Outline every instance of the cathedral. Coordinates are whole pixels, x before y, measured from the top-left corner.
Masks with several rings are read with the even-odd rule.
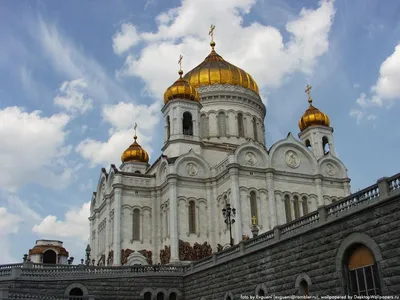
[[[164,142],[161,155],[150,165],[148,152],[139,145],[135,131],[134,141],[122,154],[120,168],[113,165],[107,170],[102,168],[96,192],[92,196],[90,210],[90,240],[91,256],[99,266],[174,264],[192,262],[201,259],[250,237],[254,226],[258,228],[260,234],[301,217],[350,194],[350,180],[345,166],[336,155],[333,131],[328,116],[313,105],[311,87],[307,86],[308,106],[298,123],[299,129],[298,138],[291,134],[267,147],[264,123],[266,112],[257,84],[250,74],[223,59],[215,50],[216,44],[212,38],[210,54],[199,65],[184,75],[181,66],[178,78],[164,93],[164,105],[162,109],[164,126]],[[225,213],[228,206],[232,209],[234,222],[226,222]]]

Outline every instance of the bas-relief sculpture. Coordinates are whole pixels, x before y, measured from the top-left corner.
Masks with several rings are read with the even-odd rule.
[[[198,166],[197,168],[196,164],[189,162],[186,166],[186,168],[188,175],[193,176],[197,175],[198,171]]]
[[[285,160],[287,165],[292,168],[297,168],[300,164],[300,160],[298,156],[295,151],[291,150],[290,150],[286,152],[285,156]]]

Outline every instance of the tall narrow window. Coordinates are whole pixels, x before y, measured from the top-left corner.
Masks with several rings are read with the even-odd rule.
[[[324,155],[329,153],[330,151],[330,147],[328,139],[325,135],[322,139],[323,149]]]
[[[151,292],[146,292],[144,295],[144,300],[152,300],[152,296]]]
[[[166,123],[167,127],[167,140],[169,140],[170,136],[171,129],[170,124],[170,118],[168,115],[166,121],[167,125]]]
[[[134,209],[133,214],[133,231],[132,240],[136,241],[140,240],[140,213],[139,209]]]
[[[254,140],[258,140],[257,133],[257,120],[254,116],[253,119],[253,128]]]
[[[300,209],[299,200],[297,196],[295,196],[293,197],[294,203],[294,207],[295,219],[299,218],[300,216]]]
[[[302,280],[299,285],[299,289],[300,295],[304,296],[308,296],[308,283],[304,280]]]
[[[311,144],[309,140],[307,139],[305,142],[305,146],[310,150],[312,150]]]
[[[183,125],[183,134],[186,135],[193,135],[193,122],[191,113],[187,112],[186,111],[183,115],[183,121],[182,119]]]
[[[348,285],[348,291],[349,295],[379,295],[381,294],[377,267],[372,253],[365,245],[358,245],[351,250],[348,256],[347,263],[345,269],[347,273]]]
[[[258,296],[265,296],[265,291],[262,289],[261,288],[258,292]]]
[[[172,292],[169,296],[169,300],[177,300],[177,294],[174,292]]]
[[[290,199],[288,195],[285,195],[284,200],[285,212],[286,218],[286,222],[290,222],[292,219],[291,214],[291,210]]]
[[[308,202],[306,197],[303,197],[302,200],[303,216],[304,215],[308,214]]]
[[[251,217],[250,215],[252,222],[251,222],[253,225],[253,219],[255,216],[256,225],[258,225],[258,220],[257,207],[257,203],[256,194],[253,190],[251,193],[250,191],[250,199],[251,213]]]
[[[164,293],[163,292],[159,292],[157,295],[157,300],[164,300]]]
[[[189,213],[188,211],[189,217],[189,233],[196,233],[196,210],[195,203],[194,201],[190,201],[189,204]]]
[[[224,112],[220,112],[218,115],[218,120],[219,136],[224,137],[226,136],[226,119],[225,114]]]
[[[201,121],[201,132],[202,138],[207,138],[209,135],[209,128],[208,119],[206,115],[204,114],[202,114],[200,119]]]
[[[239,137],[243,137],[245,136],[244,131],[244,126],[243,115],[244,114],[240,113],[238,115],[238,129]]]

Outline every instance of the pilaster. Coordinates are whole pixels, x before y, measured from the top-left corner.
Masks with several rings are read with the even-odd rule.
[[[216,249],[215,234],[215,229],[216,231],[215,225],[214,223],[215,219],[213,215],[214,208],[214,204],[215,200],[213,196],[213,183],[209,182],[206,183],[207,203],[207,234],[210,245],[213,250]]]
[[[170,213],[169,217],[170,235],[170,242],[171,252],[170,263],[174,263],[179,262],[179,242],[178,238],[177,205],[177,178],[168,178],[169,188],[169,199],[170,205],[169,209]]]
[[[242,215],[240,199],[239,194],[239,189],[238,174],[239,172],[237,167],[233,167],[229,169],[230,179],[231,177],[231,194],[233,207],[236,208],[236,214],[234,226],[235,231],[233,235],[235,240],[235,244],[238,244],[242,239],[243,232],[242,227]]]
[[[271,228],[275,227],[277,224],[277,207],[275,197],[274,184],[274,180],[273,173],[267,171],[266,176],[267,181],[268,197],[269,206],[270,208],[269,213],[271,217]]]
[[[322,179],[320,178],[315,178],[315,183],[317,192],[318,202],[318,206],[323,206],[324,204],[323,196],[322,185]]]
[[[157,240],[157,232],[156,219],[157,215],[156,212],[157,194],[155,190],[152,190],[151,193],[151,216],[150,214],[151,220],[151,240],[150,240],[152,255],[152,261],[154,265],[156,263],[157,255],[157,246],[156,248]]]
[[[115,187],[114,194],[115,199],[114,202],[114,242],[113,249],[114,253],[114,257],[113,261],[115,267],[121,265],[121,234],[122,230],[121,225],[121,203],[122,191],[121,187]]]

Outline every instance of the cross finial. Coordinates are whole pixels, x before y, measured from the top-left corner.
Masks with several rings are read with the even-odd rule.
[[[137,138],[136,131],[137,127],[137,123],[135,121],[134,128],[134,132],[135,130],[134,136],[135,141]]]
[[[308,101],[310,104],[310,106],[312,102],[311,93],[312,86],[311,86],[307,84],[305,92],[308,94]]]
[[[178,61],[178,63],[180,67],[180,68],[179,72],[178,72],[181,77],[182,77],[183,72],[182,69],[182,61],[183,57],[181,54]]]
[[[209,34],[211,36],[211,40],[210,44],[213,50],[214,50],[215,43],[214,40],[214,35],[213,33],[215,29],[215,25],[211,25],[210,27]]]
[[[256,216],[253,215],[252,219],[253,225],[256,225],[257,220]]]

